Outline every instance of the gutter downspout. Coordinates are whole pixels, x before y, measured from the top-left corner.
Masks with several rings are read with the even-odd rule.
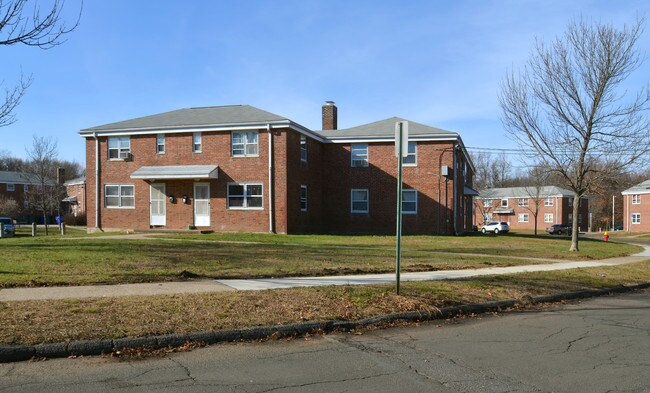
[[[268,177],[269,191],[269,233],[274,233],[275,222],[274,211],[274,196],[273,189],[274,191],[273,162],[273,136],[271,124],[267,124],[268,140],[268,160],[269,173]]]
[[[100,176],[99,153],[99,143],[96,132],[93,132],[93,137],[95,141],[95,228],[99,229],[100,225],[99,214],[100,207],[99,203],[100,183]]]
[[[454,235],[458,235],[457,226],[457,184],[457,146],[455,141],[453,147],[453,169],[454,173],[453,178],[453,189],[452,196],[453,200],[452,207],[453,223],[453,227]]]

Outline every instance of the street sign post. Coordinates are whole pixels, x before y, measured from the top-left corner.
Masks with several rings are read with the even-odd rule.
[[[408,124],[407,120],[402,122],[396,122],[395,129],[395,154],[398,160],[397,202],[396,247],[396,293],[400,295],[400,271],[401,249],[402,216],[402,184],[403,158],[408,155]]]

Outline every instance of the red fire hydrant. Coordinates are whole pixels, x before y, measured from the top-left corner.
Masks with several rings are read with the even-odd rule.
[[[607,231],[605,231],[604,234],[604,240],[606,243],[609,239],[609,235]]]

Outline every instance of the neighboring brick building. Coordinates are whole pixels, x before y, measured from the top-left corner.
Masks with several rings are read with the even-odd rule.
[[[650,179],[649,179],[622,192],[624,200],[624,230],[632,232],[650,232]]]
[[[537,228],[542,230],[554,224],[572,224],[573,195],[571,191],[554,186],[545,186],[543,187],[519,187],[487,189],[479,192],[480,196],[475,199],[475,224],[480,227],[484,222],[493,221],[507,222],[511,229],[535,229],[533,212],[537,209]],[[580,231],[588,230],[589,220],[588,197],[583,197],[580,202],[578,221]]]
[[[394,154],[394,137],[395,123],[404,119],[393,118],[349,129],[337,130],[337,108],[331,101],[323,105],[323,131],[310,130],[286,118],[249,106],[227,106],[184,109],[81,130],[80,135],[86,138],[88,226],[95,229],[196,228],[205,230],[292,233],[390,233],[395,231],[397,159]],[[459,134],[409,121],[409,157],[404,159],[404,233],[452,234],[470,231],[472,222],[472,179],[474,170]]]
[[[28,195],[32,182],[27,179],[24,175],[19,172],[11,171],[0,171],[0,194],[6,198],[15,200],[20,210],[26,209],[28,206]]]
[[[64,185],[66,189],[66,198],[63,199],[63,203],[67,205],[66,212],[71,214],[76,217],[86,215],[86,177],[84,176],[64,182]]]

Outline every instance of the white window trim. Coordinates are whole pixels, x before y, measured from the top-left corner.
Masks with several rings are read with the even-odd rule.
[[[418,195],[417,190],[413,189],[403,189],[402,192],[402,214],[409,215],[417,215],[418,209]],[[408,211],[404,209],[404,193],[407,193],[406,192],[415,194],[415,210],[413,211]]]
[[[503,207],[508,207],[508,199],[506,198],[502,198],[501,201],[500,206]],[[505,201],[505,206],[504,204]]]
[[[23,184],[24,193],[28,193],[29,191],[29,185],[27,184]]]
[[[518,206],[521,207],[528,207],[529,205],[529,198],[518,198],[517,203]]]
[[[159,154],[165,154],[166,146],[166,138],[165,134],[157,134],[156,137],[156,153]],[[162,139],[162,143],[159,143],[160,139],[161,137]],[[161,146],[162,146],[162,150],[161,152],[159,148]]]
[[[544,206],[554,206],[554,202],[552,197],[547,197],[544,201]]]
[[[259,157],[259,131],[233,131],[231,134],[231,157]],[[243,154],[235,154],[234,151],[234,142],[233,144],[235,134],[243,134]],[[255,133],[257,136],[255,143],[248,143],[245,135],[249,133]],[[248,154],[246,153],[248,145],[253,145],[257,146],[257,152],[253,154]]]
[[[632,213],[631,216],[631,222],[633,225],[637,225],[641,223],[641,213]]]
[[[6,183],[6,188],[7,192],[15,192],[15,184],[13,183]]]
[[[553,213],[545,213],[544,216],[544,222],[547,223],[552,223],[553,221]]]
[[[632,197],[632,204],[641,204],[641,194],[633,194]]]
[[[529,214],[527,213],[519,213],[518,216],[518,222],[527,223],[529,222]]]
[[[367,189],[351,189],[350,196],[350,209],[351,213],[356,214],[365,214],[369,213],[369,190]],[[353,200],[354,192],[360,192],[358,191],[362,191],[366,193],[366,201],[365,201],[367,206],[366,210],[354,210],[353,205],[354,207],[354,198]]]
[[[302,135],[300,137],[300,158],[302,162],[307,162],[308,158],[308,147],[307,140],[306,136]]]
[[[301,185],[300,188],[300,193],[301,191],[300,198],[300,203],[301,209],[299,209],[303,212],[307,212],[308,210],[308,190],[306,185]],[[303,199],[302,193],[303,189],[305,191],[304,195],[305,195]],[[304,200],[304,209],[302,206]]]
[[[264,210],[264,188],[263,183],[259,182],[228,182],[227,185],[227,194],[226,205],[228,210]],[[248,201],[247,196],[247,188],[250,186],[261,186],[261,191],[260,195],[262,202],[260,207],[248,207],[247,205]],[[229,201],[231,196],[230,191],[230,186],[233,185],[244,186],[243,195],[235,195],[238,197],[243,197],[244,206],[240,207],[230,207]]]
[[[408,142],[409,146],[414,144],[415,150],[413,154],[408,154],[407,157],[403,157],[403,166],[406,167],[416,167],[417,165],[417,150],[418,146],[417,142]],[[404,162],[404,160],[412,155],[414,158],[414,163],[408,163]]]
[[[200,132],[194,132],[192,135],[192,152],[195,153],[202,153],[202,146],[203,148],[202,139],[202,133]],[[198,143],[196,143],[196,139],[198,136]],[[197,150],[197,144],[199,148]]]
[[[484,199],[483,202],[483,207],[486,208],[493,207],[493,200],[491,199]]]
[[[104,184],[104,195],[103,193],[104,201],[104,208],[109,209],[135,209],[136,205],[135,196],[135,188],[134,184],[120,184],[110,183],[108,184]],[[119,206],[108,206],[106,203],[107,194],[106,196],[106,187],[118,187],[118,194],[117,194]],[[122,206],[122,187],[133,187],[133,206]]]
[[[369,165],[369,147],[367,143],[354,143],[356,144],[351,144],[350,149],[350,153],[351,161],[350,159],[351,167],[368,167]],[[355,155],[353,154],[354,146],[365,146],[365,159],[363,154],[361,155],[357,155],[357,157],[361,157],[355,160]],[[361,165],[355,165],[355,162],[361,162]]]
[[[130,136],[122,136],[118,137],[108,137],[107,142],[107,156],[109,161],[123,161],[129,158],[131,153],[130,144]],[[111,140],[117,140],[117,147],[111,148],[110,143]],[[111,150],[116,150],[118,157],[111,157]],[[125,139],[128,143],[128,147],[121,146]]]

